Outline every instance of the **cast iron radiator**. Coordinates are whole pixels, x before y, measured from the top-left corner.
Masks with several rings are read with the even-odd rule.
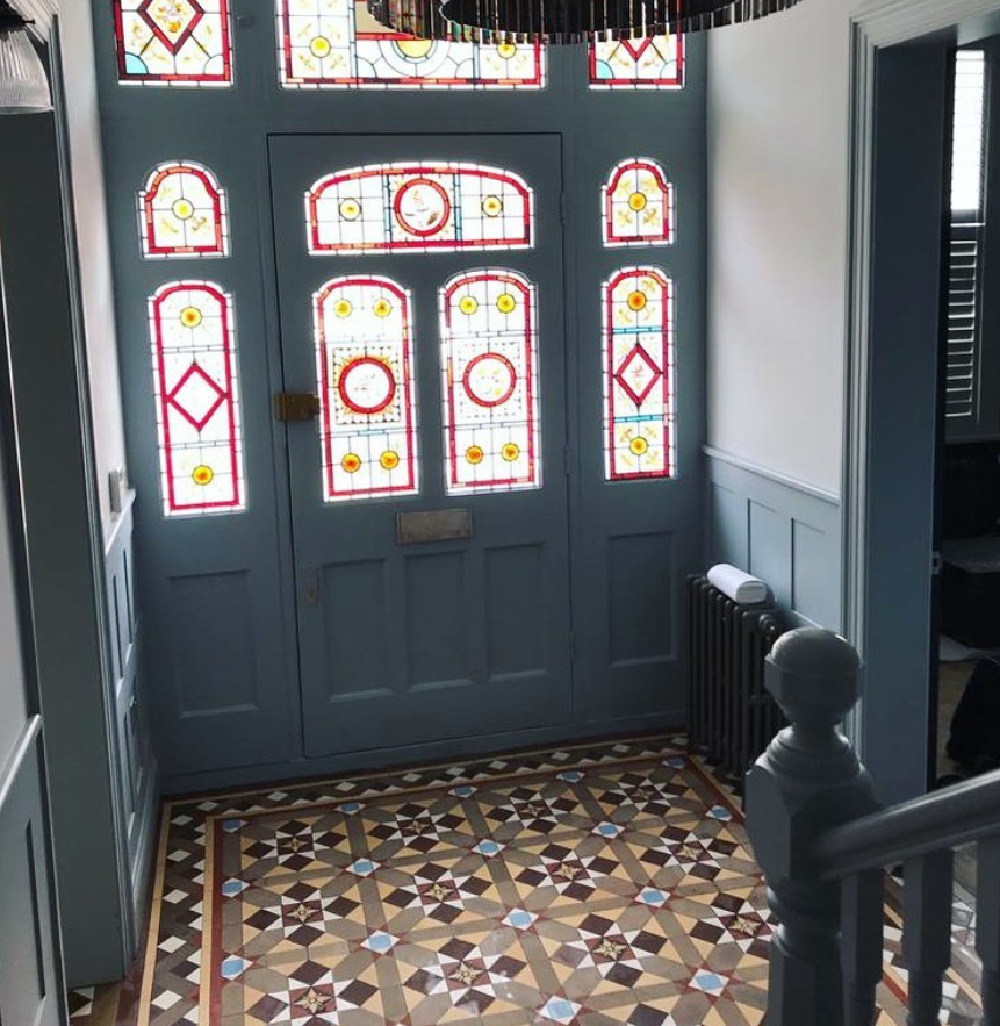
[[[702,751],[720,776],[734,779],[741,791],[743,775],[787,721],[763,684],[764,659],[784,629],[780,613],[771,603],[741,607],[709,583],[704,575],[687,577],[686,596],[685,651],[688,695],[689,749]]]

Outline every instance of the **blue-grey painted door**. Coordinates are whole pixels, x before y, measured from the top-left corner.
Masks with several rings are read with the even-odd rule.
[[[566,724],[571,716],[571,655],[560,136],[273,136],[269,148],[284,385],[287,393],[318,393],[324,410],[318,420],[289,424],[288,441],[305,749],[314,756]],[[476,232],[475,217],[514,217],[517,197],[498,194],[502,186],[463,176],[461,168],[494,168],[526,182],[534,199],[534,226],[529,247],[437,250],[311,253],[303,197],[322,177],[345,170],[387,164],[450,167],[453,175],[427,175],[397,189],[381,179],[343,186],[331,215],[361,224],[364,232],[444,216],[463,217],[466,238]],[[408,543],[404,538],[414,519],[441,511],[468,523],[468,537]],[[404,316],[409,328],[412,393],[400,355],[390,352]],[[448,409],[465,425],[464,400],[480,426],[447,432]],[[507,423],[509,404],[521,402],[513,416],[529,420],[537,402],[538,425]],[[449,333],[461,336],[446,379]],[[532,331],[535,353],[524,357],[523,325]],[[431,179],[462,191],[449,199]],[[317,361],[317,331],[326,339]]]

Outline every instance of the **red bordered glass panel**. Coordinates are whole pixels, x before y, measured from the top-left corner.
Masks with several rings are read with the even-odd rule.
[[[173,162],[160,165],[152,172],[139,196],[139,213],[143,253],[147,257],[227,256],[229,251],[229,229],[226,197],[215,176],[209,169],[192,162]]]
[[[232,63],[228,0],[113,0],[114,6],[119,80],[124,83],[188,86],[228,86],[232,79]]]
[[[352,276],[330,280],[314,296],[314,316],[317,352],[317,371],[321,401],[321,442],[324,462],[323,479],[324,499],[329,502],[416,494],[418,490],[418,460],[409,291],[389,279],[373,276]]]
[[[518,175],[496,168],[468,164],[417,162],[367,166],[345,170],[320,178],[305,196],[309,251],[314,254],[412,250],[421,252],[466,250],[521,249],[532,246],[533,222],[533,193]]]
[[[673,190],[658,162],[643,158],[631,158],[619,163],[613,170],[602,190],[604,242],[606,246],[663,245],[673,242]]]
[[[541,45],[505,43],[494,46],[422,40],[383,28],[368,12],[365,0],[277,0],[279,66],[282,84],[287,88],[341,88],[540,89],[545,83],[545,51]]]
[[[150,300],[149,308],[164,510],[167,515],[238,511],[245,508],[245,480],[236,355],[231,298],[217,285],[202,281],[178,281],[161,287]]]
[[[672,284],[662,271],[648,266],[621,269],[602,285],[605,413],[604,420],[606,480],[619,480],[673,476],[676,470]]]
[[[683,85],[684,41],[680,33],[643,38],[593,43],[589,48],[590,86],[596,89],[680,89]]]
[[[535,287],[525,278],[511,270],[489,268],[455,276],[440,292],[447,493],[452,494],[538,487],[540,483],[539,400],[535,298]]]

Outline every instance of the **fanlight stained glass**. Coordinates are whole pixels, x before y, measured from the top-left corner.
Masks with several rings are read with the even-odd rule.
[[[187,162],[161,164],[152,172],[139,196],[139,213],[143,250],[145,257],[226,256],[229,250],[229,228],[225,194],[212,172],[201,165]]]
[[[592,88],[605,89],[619,88],[644,89],[677,89],[683,86],[684,43],[682,35],[675,34],[593,43],[589,45],[590,84]]]
[[[619,480],[673,476],[676,469],[674,430],[674,377],[672,284],[659,268],[635,267],[619,270],[602,286],[605,414],[604,419],[606,480]]]
[[[119,80],[124,83],[194,86],[209,85],[229,85],[233,79],[228,0],[113,0],[114,6]]]
[[[314,296],[314,317],[317,353],[317,372],[321,402],[320,432],[323,455],[323,495],[327,502],[418,493],[418,460],[409,291],[389,279],[372,276],[352,276],[330,280]]]
[[[609,246],[647,245],[671,244],[673,229],[673,191],[660,164],[646,158],[632,158],[618,163],[602,190],[603,209],[604,243]]]
[[[545,54],[542,45],[505,43],[481,46],[471,43],[426,41],[385,28],[369,14],[365,0],[277,0],[279,61],[282,84],[288,88],[325,88],[376,87],[514,89],[543,87],[545,78]]]
[[[309,249],[312,254],[410,250],[424,251],[520,249],[532,246],[533,220],[533,194],[529,186],[517,175],[500,169],[471,164],[418,162],[365,166],[342,171],[320,178],[305,196]]]
[[[446,471],[446,490],[450,494],[538,487],[540,483],[539,406],[535,297],[534,285],[515,271],[489,268],[468,272],[451,279],[440,292]]]
[[[177,281],[161,287],[150,300],[149,309],[164,509],[166,516],[238,511],[245,508],[245,479],[232,304],[231,299],[218,285],[202,281]]]

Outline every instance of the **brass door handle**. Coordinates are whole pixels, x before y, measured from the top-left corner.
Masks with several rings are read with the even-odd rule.
[[[283,392],[273,395],[274,413],[277,420],[284,422],[296,422],[312,420],[318,417],[320,413],[320,401],[317,395],[310,393],[298,393]]]

